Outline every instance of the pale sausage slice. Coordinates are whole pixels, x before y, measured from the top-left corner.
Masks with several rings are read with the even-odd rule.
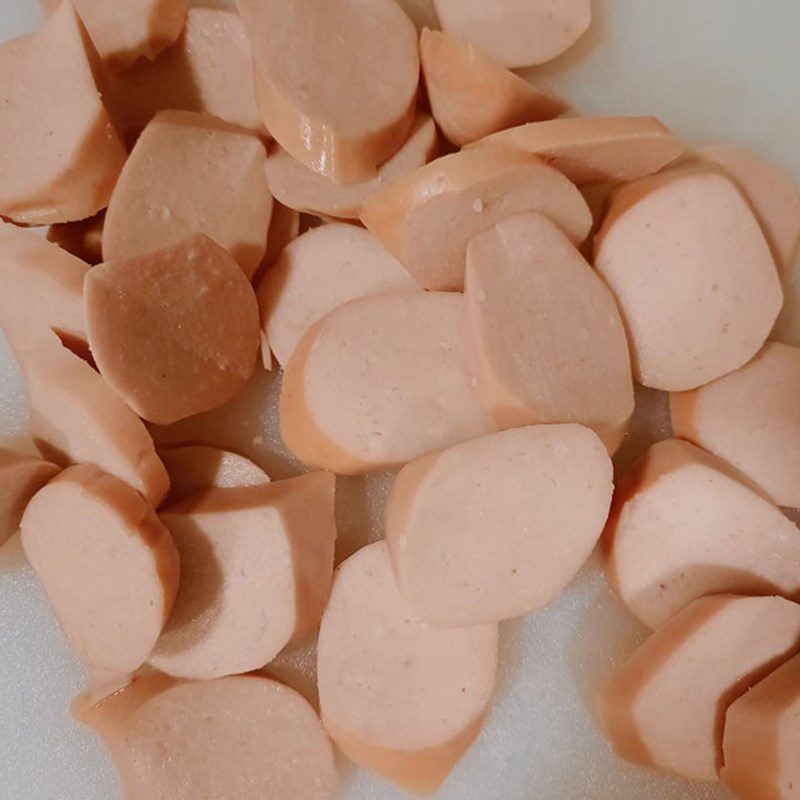
[[[596,434],[579,425],[541,425],[496,433],[411,462],[402,469],[393,484],[386,510],[386,536],[400,590],[420,618],[433,625],[449,627],[498,621],[524,614],[547,605],[571,581],[594,548],[606,522],[613,487],[611,459]]]
[[[475,143],[474,147],[493,147],[517,149],[540,156],[578,185],[604,181],[622,182],[629,181],[655,173],[679,157],[685,149],[680,141],[655,117],[575,117],[538,122],[534,122],[497,133]]]
[[[413,23],[392,0],[236,0],[253,45],[257,97],[264,122],[271,135],[292,157],[336,183],[359,182],[373,177],[377,167],[399,150],[409,133],[415,116],[419,69],[417,33]]]
[[[660,769],[691,779],[715,781],[722,763],[722,729],[726,708],[766,674],[795,653],[800,645],[800,606],[781,598],[722,595],[698,599],[656,631],[615,675],[599,696],[599,709],[603,726],[618,755],[642,766]]]
[[[0,546],[17,531],[24,511],[32,497],[46,484],[57,475],[60,470],[58,466],[46,461],[9,450],[0,447]]]
[[[536,157],[523,152],[492,149],[458,152],[438,159],[398,179],[370,198],[361,214],[362,221],[404,265],[424,288],[438,290],[461,290],[463,286],[467,246],[470,240],[503,219],[518,213],[533,211],[543,214],[557,224],[576,246],[586,238],[592,225],[591,213],[576,187],[557,171]]]
[[[354,299],[368,295],[413,291],[419,288],[413,278],[370,232],[356,226],[340,223],[333,223],[309,230],[284,249],[276,262],[267,272],[258,290],[262,329],[277,360],[282,367],[286,366],[298,343],[310,326],[338,307]]]
[[[196,235],[181,243],[145,256],[107,263],[93,268],[86,277],[84,299],[90,347],[101,374],[134,411],[148,421],[164,425],[221,406],[239,392],[253,372],[259,343],[257,302],[251,284],[227,252],[204,235]]]
[[[793,599],[800,599],[800,532],[774,505],[735,478],[723,462],[688,443],[671,438],[653,445],[617,489],[604,542],[609,581],[629,609],[645,624],[654,629],[694,599],[709,594],[732,592],[744,594],[781,594]]]
[[[262,143],[255,137],[207,115],[181,111],[165,111],[157,115],[140,137],[129,158],[111,197],[103,231],[103,256],[106,261],[135,258],[174,244],[194,234],[203,233],[228,250],[249,278],[254,274],[265,253],[272,203],[264,171],[266,152]]]
[[[536,213],[510,217],[474,239],[468,247],[465,291],[469,363],[479,396],[501,429],[535,423],[578,422],[594,429],[612,453],[618,447],[635,406],[629,352],[623,324],[611,292],[560,230],[546,218]]]
[[[438,787],[478,735],[494,688],[497,659],[497,624],[445,629],[433,627],[418,620],[397,589],[385,541],[361,549],[339,567],[320,631],[318,647],[318,672],[322,720],[329,734],[346,755],[362,767],[369,769],[418,794],[428,794]]]
[[[46,240],[55,244],[88,264],[93,265],[102,262],[102,237],[105,213],[101,212],[84,220],[67,223],[60,223],[49,227],[46,236]]]
[[[591,22],[591,0],[433,0],[443,29],[450,35],[466,40],[488,55],[507,67],[517,68],[535,65],[552,60],[568,49],[586,32]]]
[[[474,394],[463,353],[461,335],[465,314],[464,298],[457,293],[414,293],[368,296],[343,305],[308,329],[285,369],[280,404],[280,421],[283,438],[289,449],[308,465],[348,474],[387,469],[420,456],[493,431],[494,426]]]
[[[419,113],[408,138],[399,150],[379,167],[375,176],[360,182],[344,184],[335,184],[323,175],[308,168],[280,148],[267,159],[267,175],[270,189],[274,196],[290,207],[312,214],[320,214],[340,219],[358,219],[361,210],[370,197],[395,179],[425,164],[435,156],[438,144],[436,126],[429,114]]]
[[[168,532],[149,505],[129,486],[89,464],[66,469],[34,497],[24,514],[21,524],[23,549],[40,578],[60,624],[77,655],[91,668],[121,673],[133,671],[146,660],[169,615],[178,585],[179,567],[178,554]]]
[[[800,508],[800,349],[776,342],[768,342],[755,359],[736,371],[694,391],[670,395],[670,405],[673,430],[676,436],[686,439],[724,459],[757,485],[779,505]]]
[[[741,193],[727,177],[711,171],[686,167],[629,184],[615,195],[605,222],[595,241],[595,266],[615,294],[629,334],[636,380],[645,385],[669,391],[684,391],[698,387],[740,367],[752,358],[763,345],[781,308],[783,298],[779,277],[770,250],[757,222]]]
[[[267,247],[263,262],[267,266],[272,266],[285,247],[298,237],[300,230],[300,215],[298,211],[275,201],[273,207],[267,239]]]
[[[95,83],[92,60],[97,58],[77,14],[69,2],[63,2],[34,36],[8,42],[0,46],[0,107],[4,108],[0,122],[0,215],[22,224],[39,225],[83,219],[105,207],[126,157],[124,145],[109,119]]]

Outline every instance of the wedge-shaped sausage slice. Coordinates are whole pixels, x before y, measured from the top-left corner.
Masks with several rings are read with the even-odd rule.
[[[204,233],[230,252],[249,278],[253,275],[265,254],[272,204],[264,170],[266,154],[263,144],[255,137],[207,115],[181,111],[166,111],[157,115],[138,140],[123,170],[110,202],[103,231],[103,254],[106,261],[135,258],[177,243],[193,234]]]
[[[615,496],[604,542],[610,582],[630,610],[644,623],[654,629],[694,599],[708,594],[731,592],[746,594],[781,594],[793,599],[800,597],[800,532],[774,505],[734,477],[725,463],[686,442],[671,438],[652,446],[620,485]]]
[[[21,522],[23,549],[42,582],[59,621],[76,654],[88,665],[97,669],[122,673],[136,670],[148,656],[170,612],[178,585],[179,557],[168,532],[147,503],[129,486],[89,464],[66,469],[32,499]]]
[[[497,657],[497,624],[445,629],[420,622],[397,590],[386,542],[369,545],[352,556],[338,569],[331,598],[323,618],[318,645],[318,674],[322,720],[330,736],[351,760],[421,795],[434,791],[477,737],[494,688]]]
[[[613,488],[612,462],[595,433],[578,425],[542,425],[496,433],[411,462],[402,469],[392,487],[386,511],[386,536],[401,592],[422,620],[436,626],[460,626],[505,620],[545,606],[566,587],[591,553],[605,525]]]
[[[311,327],[300,342],[285,370],[280,403],[281,429],[286,446],[307,464],[347,474],[387,469],[417,457],[490,432],[495,428],[473,392],[460,336],[465,314],[464,300],[460,294],[416,292],[365,297],[345,304]]]
[[[397,180],[372,197],[362,211],[362,221],[404,265],[424,288],[439,290],[461,290],[463,286],[467,246],[470,240],[509,216],[528,211],[540,212],[557,224],[574,244],[580,244],[588,234],[592,223],[591,212],[579,192],[565,177],[535,156],[516,151],[485,149],[458,153],[443,157]]]
[[[509,428],[533,423],[578,422],[594,429],[612,453],[618,447],[635,405],[629,351],[623,324],[611,292],[560,230],[546,218],[535,213],[510,217],[474,239],[468,247],[465,293],[468,312],[467,333],[469,362],[478,394],[500,428]]]
[[[258,308],[253,288],[229,254],[204,235],[196,235],[181,243],[149,255],[104,264],[91,269],[85,281],[85,307],[91,350],[101,374],[135,412],[148,421],[164,425],[223,405],[243,387],[253,370],[258,347]]]
[[[369,231],[349,224],[334,223],[309,230],[284,249],[277,261],[268,271],[258,290],[263,332],[279,364],[285,367],[299,342],[310,326],[338,307],[356,298],[375,294],[409,292],[419,288],[409,274]]]
[[[419,69],[417,33],[412,22],[393,0],[236,0],[253,44],[257,96],[263,119],[270,133],[287,152],[311,169],[338,183],[362,181],[374,176],[376,168],[394,154],[407,138],[415,116]]]
[[[101,212],[84,220],[67,223],[60,223],[49,227],[46,236],[47,241],[51,242],[92,266],[102,262],[102,236],[105,217],[105,213]]]
[[[60,470],[58,466],[46,461],[9,450],[0,447],[0,546],[18,529],[24,511],[32,497],[46,484],[57,475]]]
[[[595,241],[595,265],[616,296],[629,333],[635,376],[641,384],[669,391],[684,391],[703,385],[743,365],[755,355],[766,339],[782,306],[782,291],[774,260],[758,224],[739,189],[724,175],[703,169],[682,168],[629,184],[615,195],[604,225]]]

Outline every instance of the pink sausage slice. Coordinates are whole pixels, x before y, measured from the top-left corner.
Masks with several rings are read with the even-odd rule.
[[[90,270],[85,281],[85,311],[92,354],[103,377],[139,416],[154,423],[167,424],[221,406],[239,392],[253,372],[259,343],[257,302],[251,284],[227,252],[204,235],[196,235],[180,243],[147,256],[106,263]]]
[[[398,179],[373,196],[362,210],[361,220],[404,265],[424,288],[438,290],[461,290],[463,286],[467,246],[472,239],[504,219],[518,213],[533,211],[545,215],[560,227],[574,244],[580,244],[587,236],[592,224],[591,212],[576,187],[560,174],[535,156],[515,151],[485,149],[452,154],[439,159]]]
[[[698,599],[656,631],[614,676],[599,696],[599,708],[602,724],[619,756],[639,765],[664,770],[690,779],[715,781],[722,763],[722,727],[727,707],[773,669],[795,653],[800,643],[800,606],[781,598],[722,595]]]
[[[273,206],[267,240],[267,248],[263,263],[267,266],[274,264],[283,249],[298,237],[300,230],[300,213],[276,201]]]
[[[4,448],[0,448],[0,546],[17,531],[24,511],[32,497],[44,486],[59,473],[60,469],[57,465],[34,457],[24,455]]]
[[[45,238],[90,265],[95,265],[102,262],[102,236],[105,217],[105,212],[100,213],[87,219],[74,222],[57,224],[49,227]]]
[[[800,507],[800,405],[797,401],[800,396],[800,349],[776,342],[768,342],[755,359],[736,371],[694,391],[670,395],[670,405],[673,430],[676,436],[690,441],[724,459],[756,484],[779,506]]]
[[[158,114],[140,137],[125,166],[110,201],[103,231],[103,257],[107,261],[136,258],[177,243],[194,234],[203,233],[228,250],[249,278],[253,275],[264,257],[272,203],[264,171],[266,153],[263,144],[255,137],[207,115],[178,111],[166,111]]]
[[[782,594],[794,600],[800,598],[800,533],[776,506],[734,477],[725,463],[686,442],[670,438],[651,447],[617,489],[604,542],[609,581],[629,609],[645,624],[654,629],[693,600],[701,596],[725,592],[745,594]]]
[[[686,167],[629,184],[615,195],[605,222],[595,241],[595,266],[615,294],[629,333],[635,378],[644,385],[668,391],[683,391],[696,388],[734,370],[750,360],[763,345],[781,308],[783,296],[775,263],[757,221],[740,192],[727,177],[711,171]]]
[[[594,429],[612,453],[618,447],[635,406],[629,352],[623,324],[611,292],[560,230],[546,218],[537,214],[511,216],[469,243],[465,289],[469,363],[479,396],[499,427],[508,428],[535,423],[578,422]]]
[[[496,433],[411,462],[401,470],[392,487],[386,510],[386,536],[400,590],[419,618],[432,625],[448,627],[492,622],[518,616],[545,606],[567,586],[593,550],[605,525],[613,488],[612,464],[604,447],[593,431],[578,425],[530,426]]]
[[[318,645],[318,671],[322,720],[328,732],[343,752],[360,766],[376,772],[403,787],[420,794],[433,793],[477,737],[494,688],[497,659],[497,624],[445,629],[433,627],[419,621],[396,587],[386,542],[366,546],[342,564],[337,573],[331,598],[323,618]]]
[[[494,426],[473,392],[462,347],[461,333],[466,309],[461,294],[415,292],[367,297],[349,302],[312,326],[300,342],[286,368],[280,402],[280,421],[283,438],[289,449],[308,465],[349,474],[388,469],[420,456],[493,431]]]
[[[89,464],[66,469],[31,500],[21,522],[23,549],[40,578],[60,624],[77,655],[90,667],[110,672],[133,672],[148,656],[169,615],[178,585],[179,567],[178,554],[168,532],[147,503],[129,486]]]

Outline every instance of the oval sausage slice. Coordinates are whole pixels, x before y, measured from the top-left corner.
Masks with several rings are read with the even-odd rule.
[[[629,184],[615,195],[605,222],[595,241],[595,266],[615,294],[629,333],[635,377],[641,384],[669,391],[684,391],[698,387],[740,367],[755,355],[769,334],[782,305],[782,291],[774,260],[759,226],[742,194],[727,177],[711,171],[686,167]]]
[[[23,514],[32,497],[60,472],[58,465],[0,447],[0,546],[17,531]]]
[[[341,305],[363,296],[396,292],[410,292],[419,288],[411,276],[369,231],[349,224],[333,223],[309,230],[284,249],[276,262],[267,272],[258,290],[262,329],[279,364],[285,367],[299,342],[310,326]]]
[[[468,356],[478,395],[501,429],[536,423],[578,422],[594,429],[612,453],[618,447],[635,406],[628,344],[620,315],[611,292],[560,230],[546,218],[536,213],[510,217],[471,241],[467,251],[466,296]]]
[[[259,343],[257,302],[251,285],[228,253],[204,235],[198,235],[150,255],[102,264],[90,270],[85,281],[85,309],[91,349],[101,374],[135,412],[148,421],[164,425],[221,406],[241,390],[253,371]]]
[[[722,763],[722,730],[726,707],[797,650],[800,640],[800,606],[779,597],[746,597],[722,595],[698,599],[656,631],[616,673],[598,698],[602,724],[618,755],[640,765],[660,769],[691,779],[715,781]]]
[[[137,669],[147,658],[171,610],[178,584],[179,568],[178,555],[169,534],[151,508],[132,488],[89,464],[68,468],[36,495],[27,507],[21,523],[23,549],[44,587],[61,626],[76,654],[89,666],[104,671],[124,673]]]
[[[606,521],[613,488],[611,460],[596,434],[579,425],[541,425],[496,433],[411,462],[402,469],[393,484],[386,510],[386,536],[400,590],[421,619],[433,625],[449,627],[492,622],[518,616],[545,606],[566,587],[592,552]]]
[[[560,227],[574,244],[580,244],[588,234],[592,224],[591,212],[576,187],[559,173],[536,157],[523,152],[486,149],[455,153],[436,160],[398,179],[370,198],[361,214],[362,221],[404,265],[424,288],[438,290],[461,290],[463,286],[467,246],[473,238],[502,220],[517,213],[535,211],[545,215]]]
[[[340,566],[322,623],[318,646],[318,671],[322,720],[329,734],[346,755],[362,767],[369,769],[418,794],[434,792],[478,735],[494,688],[497,657],[497,624],[446,629],[433,627],[419,621],[396,588],[386,542],[379,542],[363,548]]]
[[[783,594],[794,600],[800,598],[800,533],[776,506],[731,475],[729,466],[687,442],[671,439],[653,445],[617,488],[604,542],[609,581],[626,605],[644,624],[654,629],[694,599],[709,594],[732,592],[743,594]]]
[[[309,328],[285,369],[280,402],[280,425],[286,446],[307,464],[347,475],[385,469],[494,430],[492,423],[473,392],[462,349],[461,333],[465,312],[464,300],[460,294],[415,292],[359,298],[339,308]]]
[[[102,235],[105,216],[104,211],[85,220],[52,225],[47,229],[46,239],[90,265],[94,265],[102,262]]]

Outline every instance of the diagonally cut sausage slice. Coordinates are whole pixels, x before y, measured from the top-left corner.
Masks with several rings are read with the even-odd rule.
[[[24,511],[32,497],[44,486],[59,473],[60,468],[56,465],[46,461],[9,450],[0,447],[0,546],[15,533],[19,526]]]

